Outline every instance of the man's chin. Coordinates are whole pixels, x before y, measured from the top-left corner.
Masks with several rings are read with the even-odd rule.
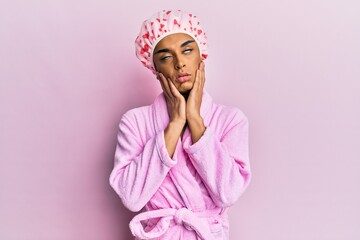
[[[186,99],[187,99],[191,91],[191,89],[189,90],[180,91],[180,94]]]
[[[190,93],[191,89],[192,91],[193,85],[193,84],[190,86],[191,85],[183,86],[178,89],[181,94],[186,94]],[[182,88],[183,87],[185,88]]]

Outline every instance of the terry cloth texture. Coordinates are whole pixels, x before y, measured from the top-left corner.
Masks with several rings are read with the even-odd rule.
[[[200,113],[204,121],[206,129],[203,135],[196,143],[192,143],[190,129],[186,128],[183,138],[179,138],[173,157],[170,157],[167,151],[164,136],[164,131],[170,120],[164,95],[159,95],[152,105],[133,109],[124,114],[119,124],[118,141],[115,154],[114,165],[110,178],[111,185],[127,208],[136,212],[144,208],[144,212],[134,217],[130,224],[131,231],[138,239],[167,240],[180,239],[193,240],[204,239],[209,240],[213,239],[220,240],[229,239],[227,209],[235,203],[248,186],[251,178],[248,148],[248,120],[242,111],[236,108],[215,104],[208,93],[204,91]]]

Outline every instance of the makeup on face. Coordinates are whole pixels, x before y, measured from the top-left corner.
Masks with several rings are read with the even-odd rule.
[[[193,85],[194,79],[201,60],[199,49],[197,44],[194,39],[190,36],[184,33],[176,33],[168,36],[162,39],[157,45],[154,50],[154,56],[153,60],[157,71],[162,73],[166,78],[170,78],[173,83],[177,89],[181,92],[187,92],[191,90]]]

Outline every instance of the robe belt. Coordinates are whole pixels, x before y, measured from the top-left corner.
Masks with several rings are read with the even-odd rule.
[[[183,225],[186,229],[195,231],[200,238],[206,240],[215,240],[211,233],[207,218],[215,216],[222,217],[219,209],[210,210],[206,210],[202,212],[193,212],[186,208],[175,209],[169,208],[167,209],[163,209],[148,211],[141,213],[137,215],[131,220],[129,225],[132,233],[135,237],[142,239],[149,239],[156,238],[162,235],[170,228],[170,224],[173,220],[174,224]],[[160,218],[156,224],[151,231],[146,232],[140,221],[149,220],[153,218]]]

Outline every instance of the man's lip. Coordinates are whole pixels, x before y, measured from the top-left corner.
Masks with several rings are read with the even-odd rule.
[[[178,75],[178,79],[180,77],[186,76],[191,74],[188,73],[179,73]]]
[[[191,79],[191,74],[179,74],[177,77],[177,81],[181,83],[188,81]]]

